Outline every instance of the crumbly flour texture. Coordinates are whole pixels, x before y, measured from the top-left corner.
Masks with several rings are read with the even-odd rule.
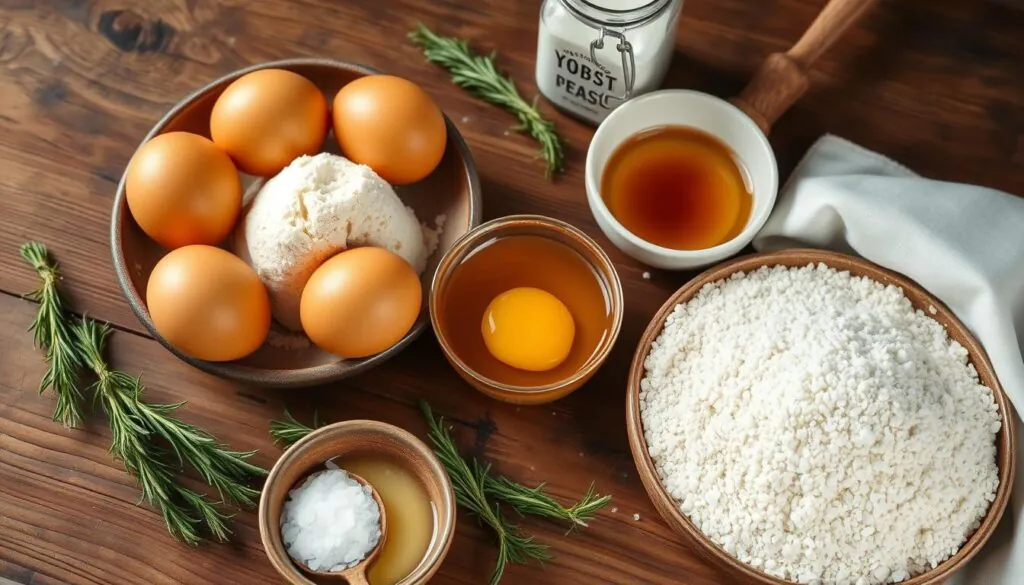
[[[424,271],[428,258],[437,246],[441,226],[430,230],[419,223],[412,209],[404,205],[391,186],[365,165],[358,165],[338,155],[322,153],[314,156],[301,156],[264,184],[248,208],[236,232],[234,245],[238,255],[251,264],[269,291],[274,319],[293,331],[301,331],[300,306],[302,289],[316,269],[334,254],[352,247],[373,246],[384,248],[402,257],[420,274]],[[443,223],[446,217],[440,215],[436,221]]]
[[[698,528],[740,561],[773,575],[806,584],[867,585],[899,582],[933,568],[958,550],[983,519],[998,487],[995,436],[1001,424],[991,391],[981,384],[965,350],[937,322],[913,308],[901,289],[818,265],[797,268],[767,267],[705,286],[693,299],[674,308],[646,360],[640,395],[643,424],[649,449],[664,486]]]

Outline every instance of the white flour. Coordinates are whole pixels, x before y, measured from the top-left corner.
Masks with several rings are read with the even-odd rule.
[[[775,576],[804,583],[861,585],[898,582],[932,568],[955,553],[984,517],[998,487],[995,436],[1001,424],[991,390],[981,385],[963,347],[949,339],[942,326],[911,306],[901,289],[821,266],[764,268],[704,287],[695,298],[673,310],[645,362],[646,374],[641,383],[641,409],[647,444],[664,485],[695,525],[739,560]]]
[[[402,257],[419,273],[423,273],[429,253],[425,234],[412,209],[404,205],[391,186],[368,167],[330,153],[321,153],[314,156],[301,156],[264,184],[247,210],[236,231],[234,246],[237,254],[251,264],[269,292],[274,319],[293,331],[301,331],[299,309],[302,290],[314,271],[328,258],[348,248],[360,246],[374,246],[386,249]],[[430,237],[435,248],[439,233],[432,231]]]

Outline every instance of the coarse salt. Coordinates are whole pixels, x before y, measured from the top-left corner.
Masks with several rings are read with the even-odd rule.
[[[291,490],[283,508],[281,520],[282,537],[290,557],[313,571],[337,572],[352,566],[366,557],[376,546],[381,536],[381,524],[380,509],[372,495],[372,489],[356,481],[344,471],[331,464],[329,469],[312,475],[300,486]]]
[[[640,398],[646,441],[662,482],[681,509],[705,535],[741,561],[777,577],[804,583],[865,585],[900,582],[933,568],[956,552],[979,525],[994,498],[998,483],[995,437],[1001,424],[991,390],[982,385],[965,349],[949,337],[941,325],[913,307],[901,289],[817,264],[798,268],[768,267],[706,285],[693,299],[674,308],[646,359]]]

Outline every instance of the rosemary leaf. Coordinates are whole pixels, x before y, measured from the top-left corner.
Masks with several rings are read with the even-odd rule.
[[[284,420],[271,420],[269,426],[269,432],[277,445],[286,447],[291,445],[323,425],[319,420],[315,412],[312,426],[308,426],[296,420],[288,410],[284,410]]]
[[[65,302],[58,288],[60,277],[59,264],[51,258],[46,247],[39,242],[30,242],[22,245],[20,249],[21,256],[33,266],[41,280],[40,287],[26,296],[40,304],[30,330],[33,334],[35,345],[44,351],[47,368],[39,388],[40,394],[49,388],[57,399],[53,419],[70,428],[79,426],[83,419],[82,394],[79,387],[80,360],[74,350],[74,343],[65,315]]]
[[[552,498],[544,489],[544,484],[531,488],[522,485],[506,477],[488,478],[486,486],[488,496],[509,505],[522,515],[529,515],[556,520],[565,520],[571,523],[570,530],[580,527],[587,527],[589,522],[597,512],[611,501],[611,495],[597,495],[593,482],[583,498],[568,508],[564,507]]]

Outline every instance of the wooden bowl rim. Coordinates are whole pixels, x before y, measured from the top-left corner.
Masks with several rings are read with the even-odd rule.
[[[261,492],[258,508],[258,526],[265,554],[280,576],[292,583],[315,585],[291,558],[283,547],[274,547],[271,535],[272,530],[280,531],[279,524],[280,518],[270,518],[270,494],[287,468],[297,464],[305,451],[323,442],[338,441],[337,435],[377,434],[388,437],[388,440],[407,445],[416,453],[437,483],[443,495],[443,501],[436,502],[435,533],[424,557],[414,571],[400,581],[400,585],[413,585],[427,582],[436,573],[450,548],[456,527],[456,499],[449,475],[443,465],[428,445],[409,431],[395,425],[374,420],[354,419],[326,425],[315,430],[290,446],[277,460],[268,474]],[[289,489],[281,489],[282,498],[287,498]]]
[[[132,281],[123,251],[121,218],[127,205],[125,191],[127,164],[118,184],[112,209],[110,231],[110,249],[117,281],[134,314],[151,336],[178,358],[203,371],[224,378],[264,387],[295,387],[334,382],[370,369],[388,360],[409,345],[429,327],[429,318],[418,321],[404,337],[391,347],[370,357],[357,360],[340,360],[330,363],[297,369],[266,369],[242,365],[234,361],[216,362],[197,359],[182,352],[166,340],[155,328],[146,306]],[[196,100],[221,86],[251,72],[270,68],[319,67],[344,70],[364,75],[382,74],[379,70],[364,65],[324,58],[291,58],[252,65],[221,76],[189,94],[177,103],[156,123],[139,144],[135,151],[158,134]],[[467,233],[481,224],[482,217],[482,192],[476,167],[471,151],[455,124],[444,114],[448,136],[464,163],[469,195],[469,224]]]
[[[755,270],[763,266],[784,265],[794,267],[823,263],[835,269],[866,277],[881,283],[899,286],[910,300],[910,291],[918,295],[937,309],[932,318],[959,334],[982,383],[992,391],[1002,422],[996,441],[1000,483],[996,495],[980,525],[954,555],[931,570],[905,581],[900,585],[937,585],[959,569],[979,551],[994,531],[1007,506],[1014,481],[1016,443],[1011,407],[984,349],[967,327],[942,302],[911,279],[858,257],[827,250],[798,248],[742,256],[714,266],[688,282],[667,299],[651,320],[639,342],[632,361],[627,384],[626,411],[628,440],[635,464],[644,487],[659,513],[674,531],[696,543],[699,553],[726,569],[759,583],[770,585],[797,585],[793,582],[769,575],[738,560],[709,538],[680,511],[677,503],[662,485],[646,444],[640,410],[640,382],[644,374],[644,363],[653,342],[661,332],[667,317],[679,303],[689,301],[706,284],[722,280],[737,272]]]

